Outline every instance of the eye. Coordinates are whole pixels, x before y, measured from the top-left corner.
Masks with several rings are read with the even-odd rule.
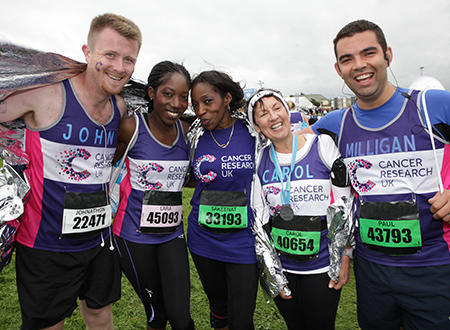
[[[192,103],[192,107],[195,112],[198,108],[198,104],[196,103]]]
[[[115,54],[113,53],[106,53],[105,56],[109,58],[114,58]]]
[[[174,95],[170,92],[162,92],[163,95],[170,98],[171,97]]]
[[[135,62],[135,59],[131,58],[125,58],[124,61],[129,64],[133,64],[134,66]]]
[[[182,97],[181,95],[182,100],[184,101],[188,101],[188,96],[187,95],[183,95]]]
[[[207,105],[213,102],[213,99],[211,98],[207,98],[209,99],[205,99],[203,102]]]

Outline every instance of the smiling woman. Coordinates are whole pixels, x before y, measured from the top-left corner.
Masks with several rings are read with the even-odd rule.
[[[139,114],[135,117],[124,118],[119,129],[119,143],[115,159],[121,157],[127,145],[131,143],[126,157],[127,173],[120,186],[120,203],[113,227],[122,270],[129,280],[142,301],[146,312],[147,326],[151,328],[165,328],[168,320],[173,329],[193,329],[194,325],[190,311],[190,293],[189,266],[182,217],[182,189],[188,166],[188,147],[184,138],[184,132],[188,125],[182,124],[179,118],[187,108],[189,90],[191,82],[189,73],[183,66],[165,60],[155,65],[148,78],[147,97],[149,104],[149,114]],[[136,129],[137,137],[135,141],[130,141]]]
[[[331,201],[332,191],[335,200],[342,196],[348,198],[350,194],[349,187],[338,188],[330,177],[342,179],[337,174],[331,175],[333,165],[339,161],[339,152],[329,136],[317,136],[309,134],[296,135],[291,132],[288,108],[281,94],[273,90],[263,89],[251,97],[248,103],[248,113],[254,121],[254,128],[272,142],[257,155],[257,165],[252,194],[252,206],[255,216],[254,231],[256,235],[256,253],[262,264],[261,281],[266,291],[274,300],[289,329],[334,329],[341,287],[349,280],[349,256],[342,257],[342,265],[338,279],[331,280],[327,273],[330,265],[330,255],[328,246],[326,213]]]

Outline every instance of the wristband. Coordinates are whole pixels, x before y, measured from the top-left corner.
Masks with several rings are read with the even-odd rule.
[[[354,252],[353,248],[346,248],[343,252],[343,256],[347,256],[351,259],[353,259],[353,250]]]

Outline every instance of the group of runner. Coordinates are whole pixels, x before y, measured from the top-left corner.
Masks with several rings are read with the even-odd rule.
[[[263,88],[244,103],[242,87],[225,73],[213,70],[200,73],[193,80],[184,66],[168,61],[157,63],[150,72],[145,92],[149,112],[126,116],[126,105],[118,94],[131,77],[141,44],[141,33],[135,23],[119,15],[105,14],[93,19],[84,51],[87,64],[86,71],[62,82],[11,95],[0,104],[0,122],[23,117],[26,123],[25,148],[31,159],[25,173],[31,189],[17,237],[16,274],[23,329],[60,329],[76,307],[78,298],[87,328],[113,329],[111,304],[120,299],[121,271],[126,275],[145,307],[148,329],[164,329],[168,321],[173,329],[195,329],[190,309],[189,249],[209,301],[211,328],[252,329],[259,277],[268,294],[272,296],[289,329],[333,329],[341,289],[349,280],[350,259],[354,257],[359,325],[364,329],[450,328],[450,286],[446,275],[450,274],[450,200],[448,173],[439,169],[449,158],[443,147],[450,142],[450,93],[443,91],[409,91],[387,82],[387,70],[393,58],[380,27],[362,19],[346,25],[334,39],[337,72],[358,99],[351,108],[332,112],[311,127],[292,133],[289,109],[280,92]],[[341,256],[339,277],[334,282],[327,274],[329,267],[327,208],[335,200],[353,198],[359,219],[355,219],[355,254],[351,245]],[[120,186],[120,202],[113,224],[108,196],[111,165],[123,158],[126,170]],[[385,178],[378,163],[392,160],[399,164],[412,157],[416,160],[409,165],[428,169],[419,175]],[[186,247],[182,217],[182,189],[186,181],[195,187],[188,219]],[[197,119],[190,125],[180,119],[188,105],[189,94]],[[445,183],[437,185],[441,173]]]

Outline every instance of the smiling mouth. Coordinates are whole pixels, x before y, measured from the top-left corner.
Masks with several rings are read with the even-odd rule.
[[[371,73],[364,73],[366,74],[359,75],[354,78],[355,80],[359,82],[367,80],[371,78],[375,74]]]
[[[271,125],[271,129],[277,129],[281,127],[282,125],[282,123],[277,123],[279,124],[276,124],[272,126]]]
[[[167,112],[169,116],[169,117],[174,118],[178,118],[180,114],[179,112],[178,112],[167,110]]]
[[[117,81],[121,81],[124,77],[125,76],[119,76],[108,73],[107,72],[107,76],[113,80]]]

